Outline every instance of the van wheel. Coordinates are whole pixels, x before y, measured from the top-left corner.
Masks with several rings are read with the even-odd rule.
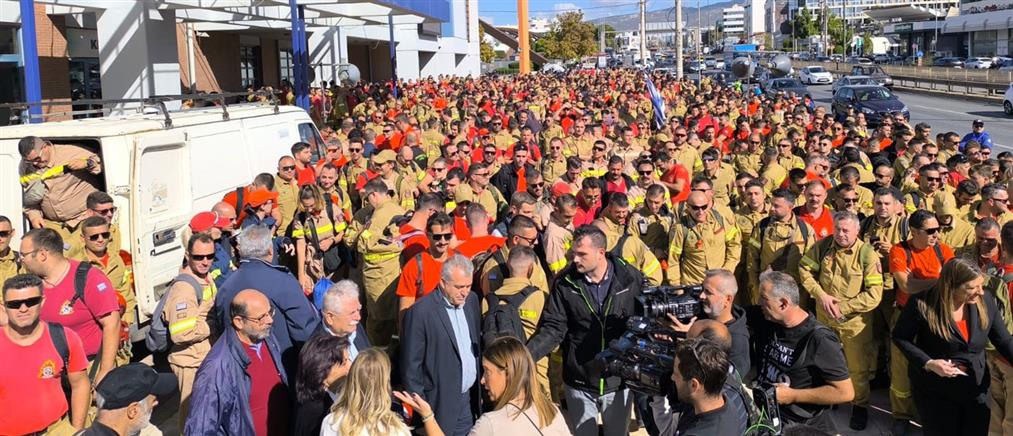
[[[1006,100],[1005,102],[1004,100],[1004,111],[1006,115],[1013,115],[1013,105],[1010,101]]]

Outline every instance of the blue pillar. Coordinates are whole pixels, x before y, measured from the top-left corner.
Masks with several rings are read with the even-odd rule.
[[[396,44],[394,29],[393,16],[392,14],[388,15],[389,35],[389,42],[391,66],[392,92],[394,97],[398,99],[397,76],[397,67]]]
[[[26,101],[32,103],[38,103],[42,101],[41,90],[40,68],[38,61],[36,30],[34,12],[34,0],[20,0],[22,51],[24,63],[24,83],[26,94]],[[41,106],[37,104],[29,105],[29,115],[26,122],[42,121],[38,118],[33,121],[31,115],[41,115]]]
[[[302,7],[297,4],[297,0],[289,0],[290,10],[293,57],[293,90],[296,105],[308,111],[309,109],[308,86],[308,70],[305,61],[306,57],[305,54],[306,40],[304,32],[302,16]]]

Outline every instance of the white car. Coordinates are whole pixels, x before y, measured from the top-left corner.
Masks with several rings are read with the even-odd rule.
[[[1011,83],[1007,89],[1004,94],[1003,108],[1006,115],[1013,115],[1013,83]]]
[[[833,82],[833,78],[830,72],[821,66],[808,66],[803,68],[799,74],[799,77],[802,82],[810,85],[817,84],[830,84]]]
[[[993,59],[988,57],[972,57],[965,60],[964,67],[968,69],[990,69],[993,63]]]

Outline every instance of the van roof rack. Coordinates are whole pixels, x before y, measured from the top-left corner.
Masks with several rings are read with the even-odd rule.
[[[223,120],[229,120],[228,99],[253,96],[268,97],[275,113],[279,113],[279,99],[273,92],[265,91],[249,92],[207,93],[154,96],[146,98],[130,99],[89,99],[31,102],[1,103],[0,108],[11,108],[11,115],[10,120],[16,124],[24,124],[30,117],[44,120],[49,117],[75,115],[106,114],[107,109],[101,107],[33,115],[28,112],[30,106],[55,106],[59,105],[90,106],[116,105],[134,103],[139,105],[135,108],[138,113],[144,113],[145,109],[151,108],[157,110],[164,118],[165,128],[171,128],[173,124],[170,112],[166,106],[166,102],[190,100],[194,102],[205,102],[214,105],[196,107],[192,109],[202,109],[210,107],[221,107]]]

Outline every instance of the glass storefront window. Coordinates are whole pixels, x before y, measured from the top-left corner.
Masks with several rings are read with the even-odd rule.
[[[992,56],[996,55],[997,41],[997,31],[992,30],[990,31],[984,31],[974,32],[972,37],[973,41],[972,46],[973,56]]]

